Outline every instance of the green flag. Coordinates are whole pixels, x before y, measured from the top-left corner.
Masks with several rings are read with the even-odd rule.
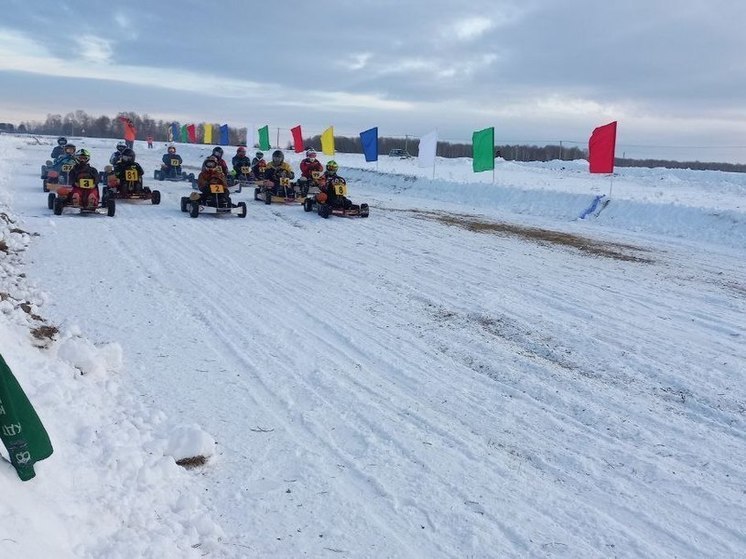
[[[259,150],[267,151],[271,149],[269,138],[269,129],[268,124],[258,130],[259,138]]]
[[[473,132],[472,140],[473,150],[473,170],[475,173],[494,169],[494,126],[483,130]]]
[[[187,125],[182,125],[181,130],[181,136],[180,140],[183,144],[188,142],[188,138]]]
[[[0,438],[9,452],[11,463],[22,481],[27,481],[35,477],[33,464],[50,456],[53,451],[48,435],[31,404],[1,355],[0,356]]]

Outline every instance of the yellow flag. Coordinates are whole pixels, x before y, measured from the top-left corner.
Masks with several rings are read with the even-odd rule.
[[[212,124],[205,123],[204,126],[204,134],[203,143],[206,144],[212,144],[212,136],[213,128]]]
[[[334,156],[335,154],[334,135],[333,126],[331,126],[321,134],[321,141],[322,151],[325,155]]]

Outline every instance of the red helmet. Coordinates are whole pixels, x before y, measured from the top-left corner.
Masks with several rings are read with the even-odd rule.
[[[237,149],[237,155],[245,155],[247,150],[246,151],[246,147],[242,146],[239,146]]]

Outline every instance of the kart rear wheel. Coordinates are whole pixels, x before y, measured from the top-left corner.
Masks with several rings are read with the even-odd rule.
[[[47,186],[47,183],[45,178],[43,181],[43,192],[48,192],[49,190]]]
[[[106,203],[107,210],[107,214],[109,217],[113,217],[115,215],[116,205],[115,199],[113,197],[109,197]]]
[[[54,215],[61,215],[64,207],[64,199],[59,197],[57,197],[54,202],[54,206],[53,209]]]
[[[364,203],[360,205],[360,216],[361,218],[365,218],[369,217],[369,207],[367,203]]]
[[[313,200],[310,198],[306,198],[303,203],[303,207],[305,212],[311,212],[313,209]]]
[[[48,196],[48,209],[53,210],[55,205],[56,196],[55,193],[50,193]]]
[[[180,203],[181,205],[181,211],[183,212],[187,212],[188,210],[189,201],[190,201],[189,197],[181,197]]]
[[[265,199],[264,201],[266,205],[270,205],[272,202],[272,191],[270,190],[266,190],[265,193]]]
[[[330,207],[326,204],[319,204],[318,207],[318,215],[323,218],[328,218],[330,214]]]
[[[242,201],[237,204],[238,210],[239,208],[238,217],[243,218],[245,218],[247,214],[247,208],[246,203]]]
[[[195,218],[197,218],[199,214],[199,202],[193,201],[191,201],[189,209],[189,213],[190,217]]]
[[[259,200],[259,195],[261,191],[261,189],[257,187],[254,190],[254,200],[257,201]]]
[[[159,190],[153,190],[151,193],[151,201],[153,205],[156,205],[160,204],[161,198],[161,194]]]

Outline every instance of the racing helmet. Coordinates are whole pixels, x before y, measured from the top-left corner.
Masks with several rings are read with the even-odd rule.
[[[75,157],[78,162],[83,163],[88,163],[90,160],[90,154],[88,150],[84,149],[80,149],[75,153]]]
[[[64,137],[59,137],[57,140],[57,144],[61,146],[63,146],[67,144],[67,139]]]
[[[72,144],[66,144],[64,148],[64,153],[71,156],[75,156],[76,148],[76,146]]]
[[[267,165],[266,161],[264,159],[260,159],[257,163],[257,167],[261,170],[262,170],[266,169]]]
[[[312,160],[315,160],[317,156],[317,154],[315,150],[313,149],[308,149],[306,152],[306,157]]]
[[[326,168],[327,172],[334,174],[336,173],[339,167],[339,166],[336,161],[332,160],[331,160],[327,163]]]
[[[121,157],[122,161],[128,163],[135,162],[136,156],[134,150],[130,148],[126,148],[126,149],[122,151],[122,153]]]
[[[217,167],[218,163],[217,158],[211,155],[206,158],[203,164],[203,167],[209,169],[213,169]]]
[[[260,151],[257,151],[255,156],[257,160],[262,160],[264,157],[264,153]]]
[[[167,150],[169,154],[175,154],[176,152],[176,147],[174,146],[168,146]]]
[[[121,141],[116,144],[116,150],[120,152],[121,153],[127,148],[127,144],[123,141]]]
[[[212,151],[212,155],[218,158],[222,158],[223,154],[224,153],[222,148],[218,146],[219,147],[215,147]]]
[[[238,146],[237,151],[237,155],[244,156],[246,155],[246,147],[242,146]]]
[[[283,152],[279,150],[275,150],[272,155],[272,164],[276,166],[282,164],[284,161],[284,156]]]

